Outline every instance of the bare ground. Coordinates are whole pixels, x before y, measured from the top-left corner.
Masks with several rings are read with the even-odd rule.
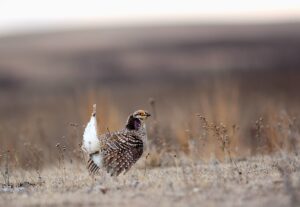
[[[20,187],[11,188],[2,186],[0,190],[0,206],[125,206],[231,206],[299,206],[300,188],[300,159],[298,155],[259,156],[236,162],[238,169],[231,163],[221,163],[215,160],[208,163],[196,163],[189,161],[182,161],[178,159],[178,167],[164,167],[152,169],[134,168],[128,173],[117,178],[113,178],[105,173],[93,179],[89,176],[82,164],[68,165],[65,170],[54,167],[43,170],[40,179],[36,172],[20,171],[11,174],[11,183],[21,183]]]

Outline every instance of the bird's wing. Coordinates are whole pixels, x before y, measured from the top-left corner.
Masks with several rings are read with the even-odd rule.
[[[106,169],[108,173],[109,173],[113,176],[117,176],[122,172],[126,173],[137,160],[142,156],[143,150],[143,141],[134,135],[129,133],[115,133],[108,138],[106,143],[101,152],[103,159],[103,165]]]
[[[98,138],[97,132],[97,128],[96,111],[96,104],[94,104],[93,107],[93,112],[89,122],[88,123],[84,131],[83,137],[82,148],[86,153],[90,155],[100,151],[100,142]]]

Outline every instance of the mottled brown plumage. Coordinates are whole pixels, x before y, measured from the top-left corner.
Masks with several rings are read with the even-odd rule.
[[[131,168],[134,163],[136,163],[143,153],[144,143],[147,138],[145,125],[144,120],[151,115],[141,109],[129,116],[125,128],[119,131],[111,133],[107,133],[99,137],[100,143],[100,148],[97,152],[90,154],[90,158],[88,162],[88,169],[91,174],[95,174],[102,168],[106,170],[110,174],[113,176],[117,176],[123,172],[125,173]],[[100,161],[97,163],[98,156]]]

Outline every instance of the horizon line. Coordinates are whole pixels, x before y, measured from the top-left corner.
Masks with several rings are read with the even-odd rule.
[[[292,24],[296,24],[300,23],[300,19],[290,18],[284,19],[277,19],[261,21],[236,21],[232,20],[214,21],[213,20],[209,21],[183,20],[179,20],[155,21],[144,21],[122,22],[113,22],[107,23],[101,22],[97,22],[81,24],[74,23],[54,24],[39,24],[32,27],[22,28],[15,28],[4,30],[0,30],[0,38],[23,35],[38,34],[57,32],[78,31],[82,30],[97,29],[107,29],[138,28],[161,27],[171,27],[196,26],[235,26],[268,25],[277,25]]]

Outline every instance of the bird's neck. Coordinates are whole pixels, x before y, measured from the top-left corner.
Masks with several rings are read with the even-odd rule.
[[[129,117],[126,124],[126,129],[131,130],[140,130],[140,129],[145,127],[144,125],[146,124],[142,123],[142,121],[137,118],[134,118],[132,115],[130,116]]]

